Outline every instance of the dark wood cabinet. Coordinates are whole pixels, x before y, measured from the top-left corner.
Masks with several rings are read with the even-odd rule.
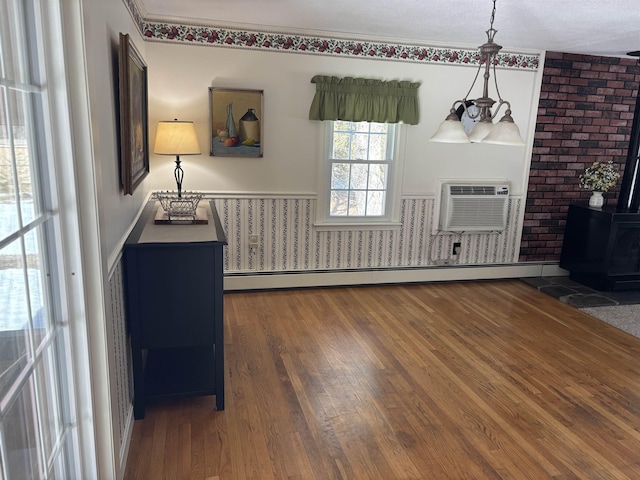
[[[640,213],[619,212],[612,208],[605,207],[600,209],[592,208],[582,204],[573,204],[569,207],[560,262],[560,266],[570,272],[570,278],[598,290],[619,290],[640,289]]]
[[[144,418],[145,402],[153,398],[196,395],[216,395],[216,409],[224,410],[223,287],[223,249],[226,244],[226,238],[213,202],[207,202],[208,224],[156,225],[154,221],[158,206],[155,201],[150,201],[124,245],[124,266],[127,321],[130,329],[134,383],[134,415],[136,419]]]

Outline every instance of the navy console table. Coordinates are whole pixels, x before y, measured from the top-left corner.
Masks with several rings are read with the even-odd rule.
[[[208,218],[208,224],[155,225],[155,218],[159,204],[152,200],[146,207],[124,246],[125,291],[127,320],[130,329],[134,383],[134,419],[144,418],[146,400],[179,396],[216,395],[216,409],[224,410],[223,289],[223,249],[226,244],[226,238],[213,202],[204,203]]]
[[[573,204],[569,207],[560,262],[560,267],[569,270],[571,279],[599,290],[621,290],[640,289],[640,213],[619,212],[614,208],[606,207],[598,209],[589,207],[585,204]]]

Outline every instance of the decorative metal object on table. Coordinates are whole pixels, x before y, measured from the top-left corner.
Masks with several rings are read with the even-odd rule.
[[[162,211],[159,210],[155,218],[155,224],[182,224],[186,223],[199,224],[208,224],[206,212],[202,213],[202,209],[198,209],[198,205],[203,197],[202,193],[183,191],[185,192],[165,191],[159,191],[153,195],[160,203]]]

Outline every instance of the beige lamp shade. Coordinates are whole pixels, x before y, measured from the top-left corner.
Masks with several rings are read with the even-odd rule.
[[[430,142],[449,143],[470,143],[463,126],[460,120],[455,113],[452,112],[441,124],[436,132],[429,140]]]
[[[155,154],[164,155],[196,155],[201,153],[194,126],[193,121],[181,121],[175,120],[173,121],[162,121],[158,122],[154,151]]]
[[[490,133],[482,139],[482,143],[502,145],[520,146],[524,146],[525,144],[520,134],[519,128],[514,122],[510,114],[508,112],[499,122],[494,125]]]
[[[494,126],[490,118],[486,118],[476,123],[469,133],[469,138],[471,142],[476,143],[480,142],[493,130]]]

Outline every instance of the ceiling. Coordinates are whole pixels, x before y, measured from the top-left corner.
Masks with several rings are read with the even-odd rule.
[[[274,30],[295,33],[314,31],[338,37],[358,37],[383,40],[396,39],[436,46],[440,45],[475,48],[486,41],[485,31],[489,28],[493,0],[203,0],[137,0],[142,14],[147,18],[202,23],[220,26],[252,28],[264,31]],[[625,57],[627,52],[640,50],[640,9],[636,0],[497,0],[494,28],[498,30],[495,41],[507,50],[541,50],[620,57]]]

